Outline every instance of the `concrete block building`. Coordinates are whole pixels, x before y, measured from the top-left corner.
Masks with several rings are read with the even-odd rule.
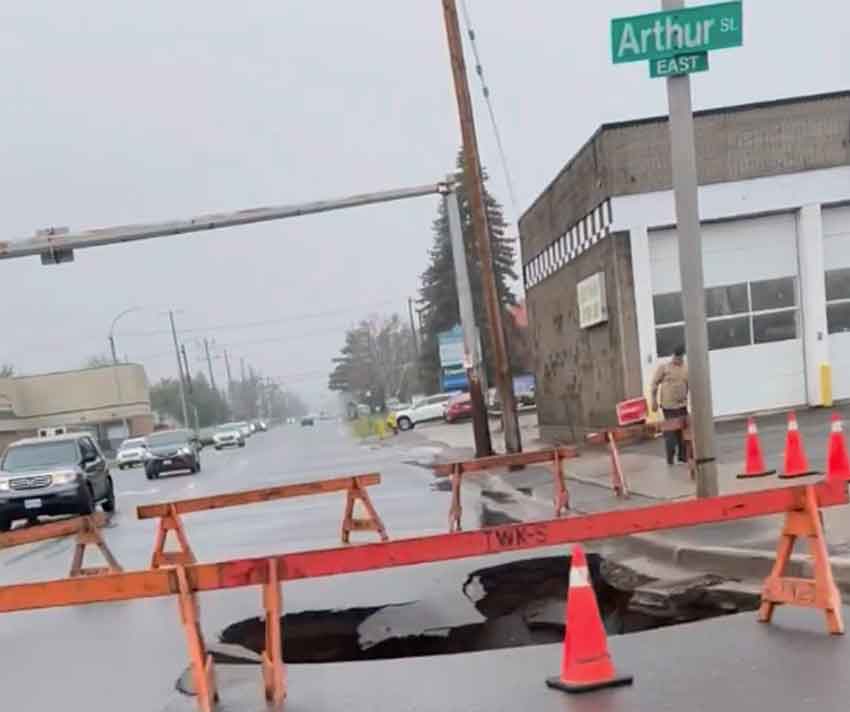
[[[850,398],[850,91],[705,110],[695,114],[695,126],[708,331],[714,412],[721,417]],[[667,116],[602,125],[519,219],[523,272],[535,358],[539,418],[543,437],[567,439],[593,428],[614,424],[616,402],[646,393],[654,368],[684,339],[677,241]]]
[[[41,429],[65,428],[69,431],[89,430],[104,448],[113,449],[128,435],[145,435],[152,431],[154,425],[147,377],[143,366],[135,364],[119,364],[111,366],[0,379],[0,452],[13,440],[37,435]]]

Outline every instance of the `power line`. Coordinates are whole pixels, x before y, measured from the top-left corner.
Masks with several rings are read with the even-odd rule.
[[[323,318],[351,312],[355,310],[366,310],[388,305],[397,301],[392,299],[387,299],[364,307],[363,305],[342,307],[322,312],[304,313],[257,321],[222,324],[205,327],[199,327],[181,328],[181,334],[188,333],[206,333],[217,331],[235,330],[302,321],[317,318]],[[149,330],[151,331],[127,332],[121,332],[121,336],[151,336],[171,333],[167,330]]]
[[[504,149],[500,131],[490,95],[490,90],[485,79],[484,72],[477,45],[475,32],[473,28],[466,0],[461,0],[461,7],[464,20],[475,62],[475,69],[480,81],[496,143],[513,211],[515,225],[519,215],[518,204],[511,174]]]

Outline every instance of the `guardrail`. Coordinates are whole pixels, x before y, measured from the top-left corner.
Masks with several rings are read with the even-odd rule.
[[[6,612],[176,595],[187,640],[199,707],[204,712],[212,710],[218,698],[213,661],[204,648],[196,596],[200,592],[250,586],[262,586],[267,632],[262,668],[267,699],[280,703],[286,694],[280,637],[281,582],[452,560],[646,532],[785,513],[774,569],[764,583],[759,621],[770,622],[775,606],[783,604],[820,608],[825,613],[830,633],[843,633],[840,596],[834,583],[821,522],[820,508],[848,504],[847,482],[839,480],[713,497],[610,512],[340,548],[300,552],[70,580],[49,581],[0,587],[0,612]],[[783,573],[797,537],[807,538],[814,565],[812,579],[785,577]]]
[[[92,515],[71,518],[39,525],[20,528],[0,534],[0,550],[16,546],[75,535],[77,539],[69,575],[72,578],[83,576],[122,572],[122,568],[115,558],[99,531],[109,520],[106,514],[99,512]],[[106,562],[107,567],[83,567],[86,547],[90,545],[97,546]]]
[[[375,531],[384,542],[388,539],[385,527],[371,501],[366,488],[380,483],[381,477],[377,472],[359,475],[255,489],[146,505],[137,507],[137,516],[140,520],[158,517],[159,521],[150,568],[157,569],[164,565],[170,566],[193,564],[197,560],[191,548],[180,515],[191,513],[266,502],[290,498],[343,491],[347,493],[340,534],[341,543],[349,544],[351,531]],[[180,548],[175,551],[165,551],[168,535],[173,532]],[[367,513],[367,518],[358,518],[353,515],[356,501],[361,502]]]
[[[462,506],[460,493],[463,475],[467,473],[476,472],[499,468],[523,467],[530,464],[552,463],[552,469],[554,488],[553,501],[555,517],[560,516],[569,510],[569,497],[564,478],[563,460],[579,456],[575,448],[562,446],[557,448],[512,454],[499,455],[465,461],[438,464],[434,466],[434,473],[439,477],[451,477],[452,495],[449,516],[449,532],[461,531]]]

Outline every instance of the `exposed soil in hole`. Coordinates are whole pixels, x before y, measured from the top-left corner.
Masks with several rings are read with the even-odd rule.
[[[477,621],[449,626],[431,619],[433,609],[419,601],[337,610],[316,610],[285,615],[282,624],[284,660],[291,663],[313,663],[368,660],[467,652],[556,642],[562,640],[564,631],[564,604],[569,579],[570,557],[558,556],[522,560],[472,571],[459,592],[458,608],[474,606],[467,617]],[[669,581],[655,581],[628,569],[591,553],[588,557],[591,578],[608,635],[624,634],[757,608],[758,594],[737,589],[722,577],[703,575]],[[232,624],[221,633],[221,642],[259,653],[264,649],[265,623],[257,617]],[[221,661],[233,662],[232,647],[221,653]],[[248,653],[244,662],[256,662]]]

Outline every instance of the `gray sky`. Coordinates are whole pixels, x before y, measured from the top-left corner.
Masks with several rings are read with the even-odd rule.
[[[47,225],[79,228],[184,217],[200,212],[299,202],[435,181],[452,168],[459,135],[439,0],[255,0],[239,4],[196,0],[135,2],[32,0],[0,8],[0,136],[1,239],[20,239]],[[151,381],[176,373],[168,333],[164,310],[175,307],[187,341],[206,336],[230,348],[237,369],[240,356],[317,402],[346,327],[368,313],[404,312],[426,262],[437,198],[422,199],[280,222],[79,252],[75,264],[46,268],[35,258],[0,263],[5,308],[0,358],[29,373],[79,367],[89,355],[105,352],[111,318],[130,305],[144,308],[122,319],[116,333],[120,353],[145,364]],[[664,82],[649,79],[646,64],[611,65],[608,23],[612,17],[658,10],[659,2],[631,0],[580,3],[575,0],[468,0],[522,211],[601,122],[666,113]],[[745,0],[745,47],[711,54],[711,71],[694,77],[694,104],[699,108],[850,88],[849,10],[845,0]],[[491,187],[514,219],[476,77],[471,79],[483,159],[492,176]],[[277,320],[257,327],[217,327]],[[224,381],[223,362],[216,362],[217,376]]]

